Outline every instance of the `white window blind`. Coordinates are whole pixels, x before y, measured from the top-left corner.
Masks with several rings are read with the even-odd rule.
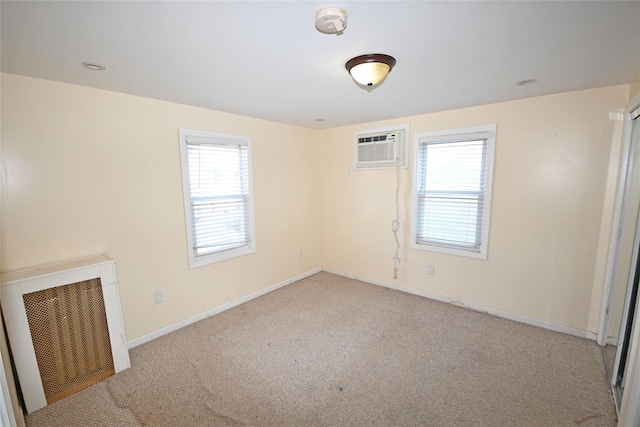
[[[486,254],[490,201],[491,168],[493,155],[494,133],[474,127],[473,131],[454,130],[449,133],[444,132],[420,134],[416,136],[417,151],[414,227],[414,247],[482,258],[486,258]]]
[[[253,228],[250,165],[250,147],[247,139],[212,134],[208,136],[188,134],[182,136],[184,140],[183,168],[186,159],[186,169],[182,175],[186,177],[185,190],[185,204],[187,208],[190,251],[190,260],[193,267],[253,251]]]

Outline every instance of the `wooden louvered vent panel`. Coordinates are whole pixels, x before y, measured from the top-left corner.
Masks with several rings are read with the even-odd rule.
[[[23,296],[30,331],[47,404],[54,402],[98,382],[115,373],[102,288],[100,278],[97,278],[25,294]]]

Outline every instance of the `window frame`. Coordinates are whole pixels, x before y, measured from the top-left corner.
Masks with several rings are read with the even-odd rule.
[[[187,244],[189,263],[189,268],[192,269],[256,252],[255,235],[255,221],[253,193],[252,142],[250,137],[225,134],[179,128],[180,149],[186,230],[187,234]],[[242,145],[247,147],[247,162],[248,216],[247,225],[249,229],[249,242],[239,247],[206,254],[198,255],[195,246],[195,238],[192,218],[191,205],[192,199],[191,195],[188,150],[188,137],[210,140],[212,145],[220,145],[237,146]]]
[[[489,234],[492,199],[493,173],[495,158],[495,142],[497,125],[487,125],[418,133],[414,134],[414,171],[413,175],[411,233],[411,248],[468,257],[480,259],[487,259],[488,253]],[[419,174],[421,170],[420,157],[420,150],[423,143],[476,141],[480,139],[486,140],[485,155],[485,184],[482,208],[482,221],[480,229],[480,244],[478,248],[467,248],[457,245],[448,245],[444,243],[423,243],[418,241],[419,198]]]

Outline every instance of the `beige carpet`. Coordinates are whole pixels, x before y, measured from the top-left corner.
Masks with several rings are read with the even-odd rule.
[[[616,419],[600,347],[595,342],[537,328],[326,273],[320,273],[132,350],[132,368],[28,416],[28,426],[471,426],[616,426]]]

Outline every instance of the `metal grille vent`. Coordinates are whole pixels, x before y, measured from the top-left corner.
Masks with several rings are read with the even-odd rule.
[[[65,285],[23,295],[28,322],[47,403],[52,403],[91,385],[115,373],[112,355],[101,283],[100,278]]]
[[[358,163],[373,162],[395,162],[396,152],[396,147],[395,140],[386,143],[386,138],[374,140],[381,142],[369,143],[363,143],[359,142],[358,149]],[[361,140],[366,138],[360,138]]]
[[[383,129],[375,129],[364,131],[359,131],[355,133],[355,153],[355,169],[379,169],[394,168],[398,165],[401,167],[407,167],[407,147],[408,125]]]

